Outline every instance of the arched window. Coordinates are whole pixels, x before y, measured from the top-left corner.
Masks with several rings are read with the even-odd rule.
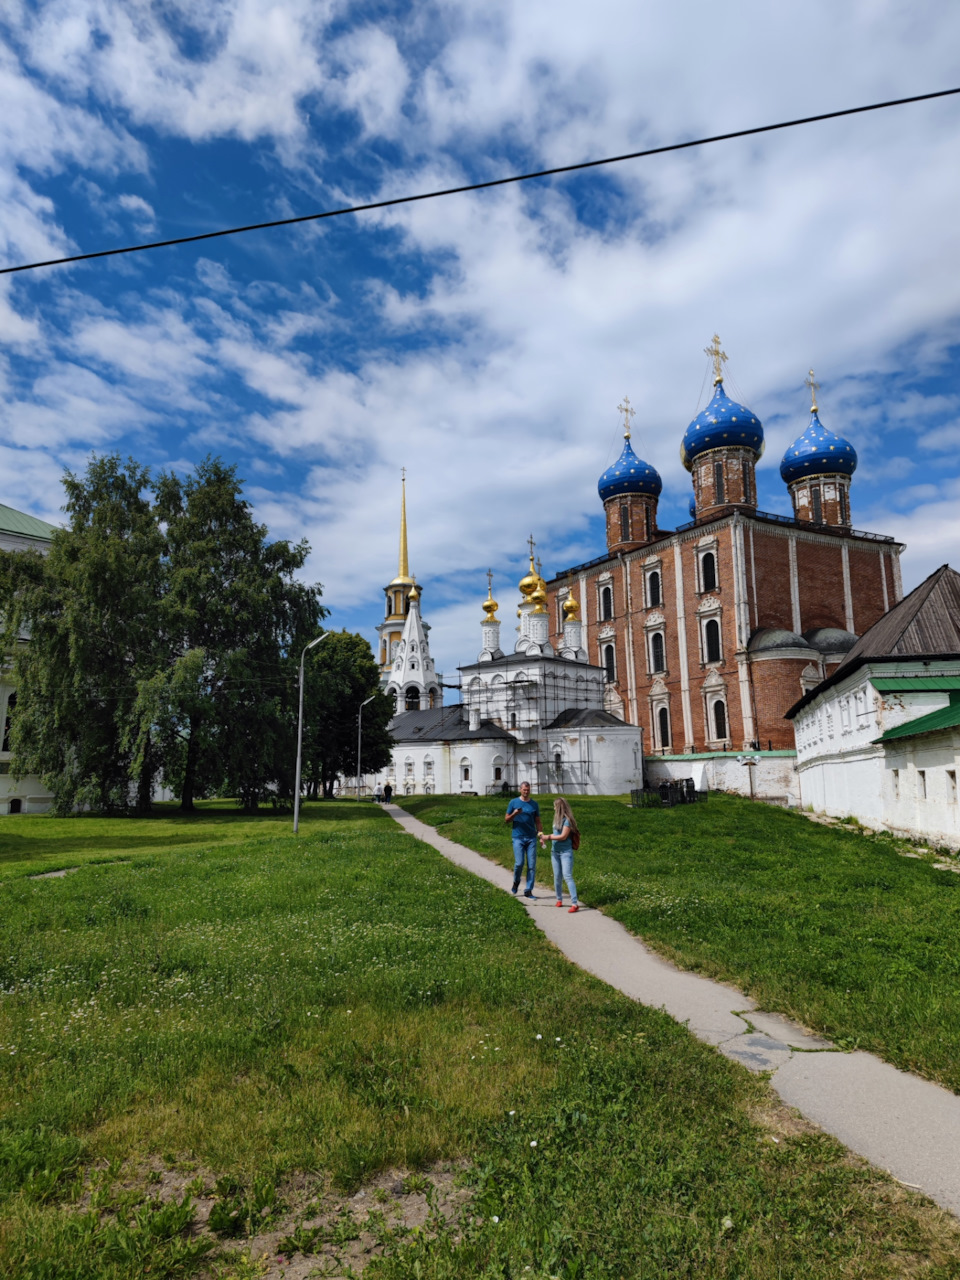
[[[705,661],[710,662],[716,662],[721,660],[721,639],[719,622],[715,619],[709,619],[704,627],[705,647]]]
[[[725,501],[725,494],[723,464],[719,461],[714,464],[715,500],[716,504],[723,504]]]
[[[462,782],[469,783],[471,779],[471,766],[469,760],[466,758],[462,758],[460,763],[461,777]]]
[[[652,537],[651,514],[649,506],[645,506],[644,509],[646,541],[650,541]]]
[[[727,723],[726,710],[724,702],[718,699],[713,703],[713,714],[715,734],[715,739],[720,740],[727,738]]]
[[[666,707],[661,707],[658,712],[659,744],[661,748],[666,749],[670,747],[670,738],[669,715],[668,711]]]
[[[12,692],[8,698],[7,707],[1,751],[7,753],[10,749],[11,713],[16,706],[17,698],[16,692]]]
[[[517,716],[516,712],[510,712],[510,728],[514,730],[517,728]]]
[[[820,486],[811,486],[812,512],[812,518],[815,523],[822,523],[823,517]]]
[[[605,671],[605,678],[607,682],[614,682],[616,678],[615,661],[615,650],[612,644],[604,645],[603,652],[603,664]]]
[[[662,601],[661,588],[661,577],[659,571],[652,571],[648,577],[648,603],[649,607],[656,607],[660,605]]]
[[[612,588],[608,586],[604,586],[601,591],[600,603],[601,605],[601,620],[610,620],[613,616],[613,601]]]
[[[620,521],[620,537],[621,541],[630,541],[630,513],[628,504],[621,504],[619,509]]]
[[[701,585],[704,592],[715,591],[717,586],[716,563],[715,555],[711,552],[706,552],[701,559]]]
[[[656,631],[651,638],[651,670],[655,672],[660,672],[665,670],[665,658],[664,639],[662,633]]]
[[[412,687],[407,689],[405,697],[405,709],[408,711],[420,709],[420,694],[418,688]]]

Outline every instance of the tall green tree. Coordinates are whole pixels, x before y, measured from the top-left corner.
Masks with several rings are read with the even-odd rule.
[[[303,775],[308,795],[331,798],[338,777],[352,778],[357,772],[357,729],[361,704],[372,697],[372,701],[363,708],[360,769],[363,773],[375,772],[389,763],[393,741],[387,727],[395,712],[394,700],[380,690],[380,673],[368,642],[360,635],[343,631],[332,635],[307,656],[305,665]]]
[[[148,470],[112,456],[92,460],[84,476],[65,475],[67,527],[54,534],[50,553],[0,553],[0,600],[7,651],[13,651],[19,701],[12,725],[13,770],[19,775],[38,773],[54,795],[56,811],[148,812],[155,782],[161,775],[189,810],[198,794],[232,794],[251,810],[266,796],[291,796],[295,758],[296,704],[295,659],[325,617],[318,588],[297,580],[309,550],[306,543],[269,542],[266,528],[254,521],[234,469],[208,457],[186,480],[163,474],[152,487]]]
[[[60,814],[87,807],[103,812],[147,811],[159,761],[152,733],[136,731],[139,688],[163,660],[160,619],[163,590],[164,537],[155,519],[148,490],[149,472],[134,462],[112,455],[91,460],[84,475],[65,474],[67,527],[54,533],[49,553],[5,553],[0,560],[0,583],[7,650],[13,649],[18,698],[12,733],[12,768],[15,775],[38,774],[55,797],[54,808]]]
[[[164,473],[157,482],[156,512],[166,531],[165,583],[162,606],[163,630],[170,661],[145,691],[143,725],[153,724],[161,747],[164,776],[189,812],[197,796],[215,790],[239,796],[246,808],[253,808],[269,793],[291,796],[295,750],[295,691],[289,657],[314,636],[326,611],[320,603],[320,587],[306,585],[296,578],[310,550],[306,542],[268,541],[266,526],[255,522],[234,468],[208,456],[187,479]]]

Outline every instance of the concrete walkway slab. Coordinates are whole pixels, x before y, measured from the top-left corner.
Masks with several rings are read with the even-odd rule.
[[[572,915],[556,909],[554,898],[542,893],[533,899],[517,899],[545,935],[574,963],[640,1003],[663,1009],[695,1035],[754,1072],[770,1072],[772,1085],[782,1100],[859,1154],[960,1217],[960,1098],[939,1086],[899,1070],[866,1052],[844,1053],[778,1014],[757,1010],[753,1001],[735,988],[676,968],[653,952],[615,920],[587,907]],[[386,811],[410,834],[434,847],[453,862],[509,893],[513,874],[483,856],[444,837],[397,806],[385,804]]]

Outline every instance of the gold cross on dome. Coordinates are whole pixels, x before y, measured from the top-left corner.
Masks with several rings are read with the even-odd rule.
[[[529,551],[531,562],[533,562],[534,552],[536,545],[532,533],[527,541],[528,543]]]
[[[708,347],[704,349],[705,354],[712,358],[714,369],[714,383],[716,384],[722,381],[723,377],[723,366],[728,360],[726,353],[722,350],[719,335],[715,333],[711,343]]]
[[[486,575],[488,579],[488,595],[492,596],[492,577],[493,579],[492,569],[488,569]]]
[[[811,412],[818,412],[817,397],[817,393],[820,389],[820,385],[815,379],[814,372],[811,368],[804,384],[810,389],[811,395]]]
[[[402,481],[405,481],[406,469],[405,467],[401,467],[401,471]]]
[[[538,576],[542,577],[542,561],[540,557],[538,557],[536,563],[537,570]]]
[[[624,434],[625,438],[629,439],[631,435],[631,419],[635,416],[636,412],[630,404],[629,397],[625,395],[622,403],[617,406],[619,412],[623,413],[624,421]]]

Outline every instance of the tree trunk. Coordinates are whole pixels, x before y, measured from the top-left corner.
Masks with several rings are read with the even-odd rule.
[[[195,808],[194,802],[198,751],[197,736],[201,717],[192,714],[189,718],[189,728],[180,804],[180,812],[193,812]]]
[[[149,734],[144,749],[143,765],[137,783],[137,796],[135,814],[139,817],[148,816],[151,812],[153,775],[154,771],[152,742]]]

